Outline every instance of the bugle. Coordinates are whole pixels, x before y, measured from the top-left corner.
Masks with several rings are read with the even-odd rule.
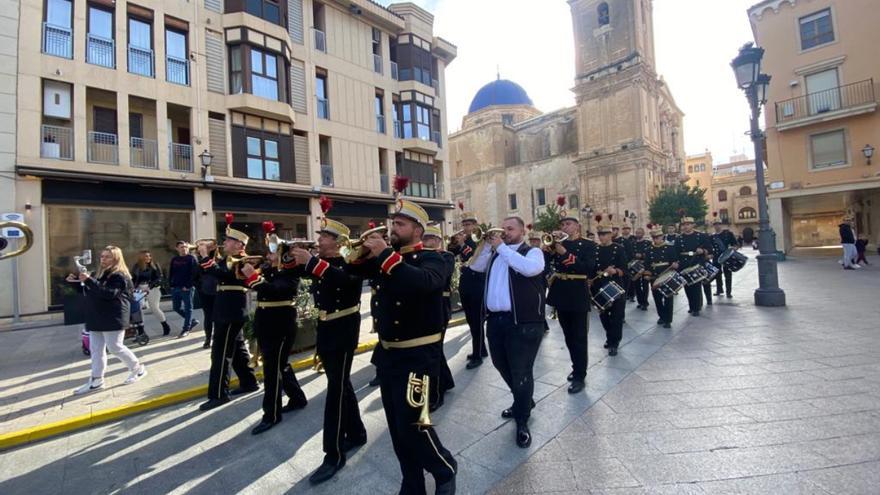
[[[243,280],[247,278],[241,271],[243,264],[249,264],[256,267],[263,263],[264,257],[259,255],[249,255],[245,254],[241,256],[227,256],[226,261],[227,269],[234,272],[237,278]]]
[[[553,233],[547,233],[543,234],[541,238],[543,246],[550,248],[554,248],[556,244],[566,240],[570,237],[566,233],[562,232],[555,232]]]
[[[389,228],[385,225],[381,225],[365,231],[357,240],[352,241],[347,239],[343,241],[343,246],[347,252],[344,257],[347,263],[352,263],[359,260],[368,254],[367,253],[363,246],[365,241],[373,234],[383,234],[383,238]]]
[[[430,377],[426,374],[419,379],[414,372],[410,372],[408,380],[406,394],[406,399],[409,407],[420,408],[420,413],[418,418],[414,425],[421,427],[428,427],[433,426],[429,414],[429,397]]]
[[[31,248],[33,244],[33,233],[29,226],[21,222],[9,221],[0,222],[0,229],[7,228],[15,228],[21,230],[25,238],[25,243],[16,250],[6,253],[0,254],[0,260],[15,257],[23,254]]]

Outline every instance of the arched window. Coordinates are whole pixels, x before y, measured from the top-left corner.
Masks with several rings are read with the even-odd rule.
[[[568,203],[568,208],[575,211],[579,209],[579,198],[578,196],[573,194],[569,196]]]
[[[610,23],[610,18],[609,7],[607,2],[603,2],[598,5],[597,11],[598,17],[598,22],[599,26],[603,26]]]
[[[718,201],[720,202],[727,201],[727,194],[726,190],[719,190],[718,193]]]
[[[729,222],[729,214],[727,209],[720,209],[719,212],[719,216],[721,221],[725,223]]]
[[[693,173],[694,171],[694,167],[691,165],[689,165],[688,168],[688,173]]]
[[[745,207],[740,209],[738,213],[738,219],[753,219],[757,218],[757,214],[756,210],[750,207]]]
[[[748,186],[743,186],[739,191],[740,196],[750,196],[752,193],[751,188]]]

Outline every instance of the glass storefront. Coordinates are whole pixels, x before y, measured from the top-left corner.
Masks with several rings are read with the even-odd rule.
[[[129,269],[137,260],[139,250],[149,249],[166,274],[171,257],[176,254],[174,247],[178,240],[191,241],[191,211],[168,211],[148,209],[126,209],[64,206],[60,205],[48,205],[47,210],[48,220],[47,224],[50,306],[62,305],[64,296],[72,293],[73,288],[63,280],[68,274],[76,271],[73,257],[81,254],[84,249],[92,249],[93,261],[90,267],[93,272],[97,267],[101,249],[109,244],[121,247]]]

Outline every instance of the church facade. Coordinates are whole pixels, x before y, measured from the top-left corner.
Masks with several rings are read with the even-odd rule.
[[[584,224],[591,229],[593,214],[606,212],[621,220],[626,215],[636,224],[648,224],[648,202],[662,189],[683,179],[684,155],[681,113],[664,81],[655,72],[651,0],[570,0],[574,28],[576,77],[574,88],[575,106],[544,114],[535,107],[525,91],[515,83],[500,79],[488,83],[475,96],[460,130],[449,137],[453,201],[462,201],[469,211],[475,211],[482,220],[496,222],[509,215],[519,215],[529,222],[547,205],[555,204],[557,196],[565,196],[567,208],[579,210]]]

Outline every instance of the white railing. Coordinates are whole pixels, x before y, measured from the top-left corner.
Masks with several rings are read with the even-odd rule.
[[[115,44],[114,40],[91,34],[87,34],[87,63],[110,68],[115,68]]]
[[[432,141],[442,148],[442,144],[441,133],[438,131],[433,131],[432,134]]]
[[[117,135],[109,133],[89,131],[87,137],[87,161],[94,163],[111,164],[115,165],[118,164],[118,146]]]
[[[317,97],[317,112],[318,118],[325,119],[329,120],[329,101],[325,98]]]
[[[316,28],[312,28],[314,35],[315,49],[327,53],[326,40],[326,36],[324,32]]]
[[[154,54],[152,49],[145,48],[129,45],[128,50],[128,72],[149,77],[154,77],[153,61],[154,63]]]
[[[398,64],[395,62],[391,61],[390,64],[390,71],[392,79],[397,80],[399,79],[398,68]]]
[[[64,58],[72,58],[72,32],[70,28],[59,26],[44,22],[43,25],[43,53]]]
[[[157,141],[134,137],[130,137],[130,158],[131,166],[137,168],[158,169],[158,150]]]
[[[181,85],[189,85],[189,62],[188,60],[170,56],[166,56],[166,81]]]
[[[333,170],[332,165],[322,164],[321,167],[321,174],[322,186],[333,187],[334,183],[333,178]]]
[[[373,54],[374,73],[375,72],[382,75],[383,72],[383,63],[381,55],[377,54]]]
[[[74,156],[73,137],[73,129],[68,127],[41,125],[41,139],[40,156],[43,158],[48,158],[66,160],[72,160]]]
[[[192,149],[191,145],[171,142],[169,145],[169,170],[179,172],[193,173]]]
[[[386,127],[385,116],[383,115],[377,115],[376,118],[376,128],[378,133],[385,134],[386,132]]]
[[[394,138],[398,138],[398,139],[402,138],[403,133],[402,124],[400,121],[395,121],[393,122],[394,134]]]

